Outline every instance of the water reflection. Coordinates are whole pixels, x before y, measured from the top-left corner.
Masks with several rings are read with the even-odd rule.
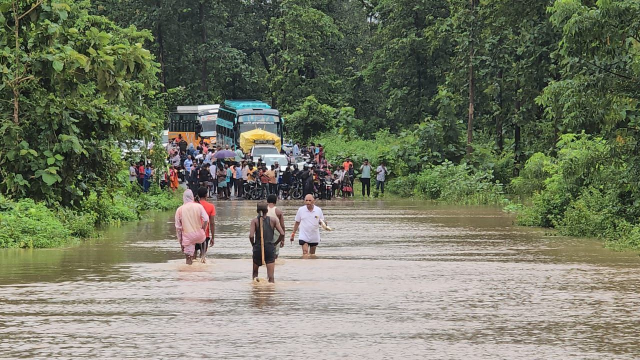
[[[610,252],[594,241],[548,236],[541,230],[514,227],[511,219],[498,209],[430,206],[415,202],[349,200],[319,203],[335,231],[324,233],[316,260],[301,259],[300,246],[286,242],[276,266],[276,285],[251,282],[251,247],[248,240],[248,225],[255,212],[255,202],[218,202],[217,238],[205,264],[185,265],[175,237],[171,213],[159,214],[144,223],[109,229],[104,237],[75,247],[53,250],[0,250],[0,355],[11,358],[91,357],[98,358],[173,358],[194,357],[244,358],[266,356],[264,347],[256,347],[256,330],[268,338],[274,329],[268,354],[286,358],[384,358],[637,359],[640,355],[636,326],[640,321],[640,263],[637,254]],[[289,231],[300,203],[282,203]],[[200,346],[197,339],[214,339]]]
[[[253,307],[261,310],[265,309],[271,311],[277,310],[276,308],[278,304],[276,302],[274,298],[276,291],[276,284],[270,284],[264,279],[260,279],[260,282],[252,281],[251,302]]]

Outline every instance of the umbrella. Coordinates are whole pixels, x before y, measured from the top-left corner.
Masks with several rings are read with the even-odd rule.
[[[221,151],[217,151],[213,156],[215,158],[219,159],[230,158],[234,158],[236,155],[236,153],[232,151],[228,150],[219,150]]]

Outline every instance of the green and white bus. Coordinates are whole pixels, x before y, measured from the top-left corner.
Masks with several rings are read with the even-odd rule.
[[[240,135],[255,129],[260,129],[273,134],[280,138],[280,143],[282,143],[283,129],[283,121],[278,110],[272,108],[267,103],[257,100],[226,100],[220,107],[218,113],[216,130],[217,132],[217,145],[229,145],[231,149],[237,149],[240,145]],[[244,149],[245,152],[251,149]]]

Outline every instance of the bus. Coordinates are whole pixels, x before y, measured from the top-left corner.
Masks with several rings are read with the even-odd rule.
[[[211,105],[178,106],[175,112],[171,113],[169,117],[169,128],[168,136],[169,140],[176,138],[180,133],[187,143],[197,146],[201,138],[205,134],[213,134],[216,130],[217,117],[220,105],[215,104]]]
[[[216,131],[217,131],[217,145],[229,145],[234,150],[240,147],[241,134],[259,129],[269,133],[269,137],[279,139],[278,143],[282,145],[283,125],[283,120],[280,116],[279,111],[270,107],[267,103],[257,100],[226,100],[219,108]],[[252,149],[242,149],[247,152]]]

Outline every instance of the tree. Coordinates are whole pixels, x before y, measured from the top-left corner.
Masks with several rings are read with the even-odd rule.
[[[108,187],[119,169],[119,154],[113,155],[114,143],[130,138],[149,138],[153,132],[161,127],[162,117],[158,112],[160,99],[156,95],[158,67],[149,51],[142,46],[144,42],[151,40],[151,33],[133,28],[120,28],[104,17],[89,15],[87,1],[55,2],[48,0],[34,2],[29,0],[4,0],[0,5],[1,12],[11,17],[0,16],[0,44],[13,44],[0,50],[0,68],[4,74],[17,74],[17,76],[3,76],[0,86],[0,97],[4,100],[12,99],[21,106],[7,106],[5,101],[0,102],[0,137],[11,140],[0,143],[0,191],[13,197],[27,196],[37,199],[74,205],[91,190],[102,190]],[[4,31],[8,27],[14,31]]]
[[[436,110],[432,101],[438,91],[438,86],[444,79],[451,49],[450,44],[440,29],[441,24],[451,15],[447,2],[428,0],[404,0],[398,1],[380,0],[375,8],[377,27],[375,37],[376,49],[371,63],[365,73],[372,90],[381,93],[383,101],[379,105],[379,111],[392,131],[398,131],[407,125],[421,122],[430,114],[434,114]]]

